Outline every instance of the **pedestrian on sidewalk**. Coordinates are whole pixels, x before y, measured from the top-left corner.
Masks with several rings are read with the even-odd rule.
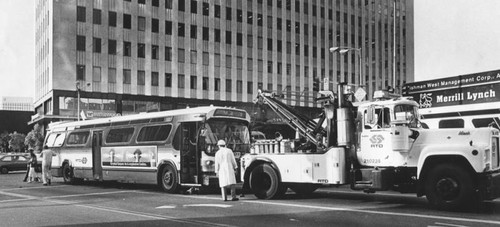
[[[36,154],[35,156],[34,151],[31,147],[29,150],[30,158],[29,162],[27,164],[27,169],[23,182],[24,182],[28,181],[28,183],[30,183],[36,179],[35,172],[34,168],[35,168],[37,161]],[[29,181],[28,180],[29,177]]]
[[[51,184],[52,175],[51,173],[52,157],[57,155],[56,154],[56,153],[47,146],[44,146],[44,148],[41,154],[42,162],[42,175],[43,185],[46,186]]]
[[[236,185],[235,169],[237,169],[237,164],[232,150],[226,147],[226,142],[223,140],[219,140],[217,144],[218,148],[219,148],[215,156],[215,171],[218,177],[219,181],[219,185],[221,189],[222,197],[224,201],[227,201],[226,191],[229,187],[231,192],[232,201],[236,201],[240,200],[236,196]]]

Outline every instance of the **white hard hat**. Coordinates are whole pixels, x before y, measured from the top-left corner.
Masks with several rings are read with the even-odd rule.
[[[217,143],[218,146],[225,146],[226,144],[227,143],[223,140],[219,140]]]

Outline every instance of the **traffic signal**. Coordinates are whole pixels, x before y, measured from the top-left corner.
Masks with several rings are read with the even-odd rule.
[[[314,78],[313,81],[313,91],[314,91],[318,92],[320,89],[320,82],[319,78]]]

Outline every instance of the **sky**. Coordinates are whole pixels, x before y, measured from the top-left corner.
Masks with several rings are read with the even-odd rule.
[[[35,21],[34,17],[35,11],[35,0],[0,0],[0,92],[0,97],[11,96],[34,97],[35,61]]]
[[[500,0],[415,0],[415,81],[441,78],[500,69]]]
[[[500,0],[414,0],[415,10],[415,81],[426,80],[500,69],[500,28]],[[34,42],[35,28],[34,24],[35,0],[0,0],[0,60],[0,97],[7,96],[17,96],[34,97],[35,59]]]

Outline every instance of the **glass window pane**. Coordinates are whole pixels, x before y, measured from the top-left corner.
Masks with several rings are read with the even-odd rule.
[[[121,128],[119,129],[111,129],[106,137],[106,143],[124,143],[129,142],[132,137],[134,130],[134,128]]]
[[[143,127],[140,131],[138,136],[137,137],[137,141],[140,142],[162,141],[165,141],[170,133],[172,126],[170,125],[156,125],[154,126],[149,126]]]
[[[90,132],[89,134],[88,130],[87,132],[74,132],[69,135],[66,143],[69,145],[79,145],[86,144],[88,140]]]

